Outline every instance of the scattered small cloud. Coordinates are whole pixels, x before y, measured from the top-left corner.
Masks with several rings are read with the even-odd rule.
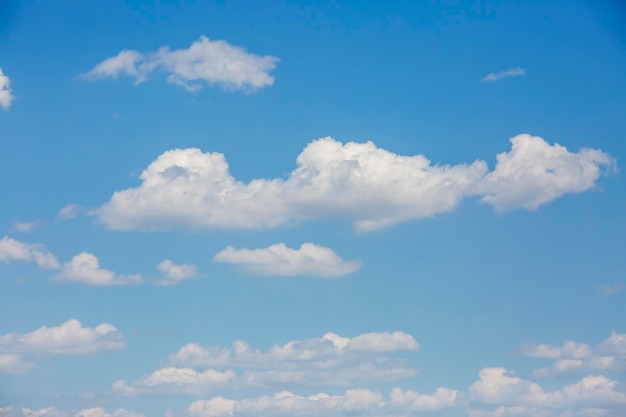
[[[54,281],[68,283],[76,283],[95,286],[127,285],[138,284],[143,281],[141,274],[123,275],[118,275],[111,271],[100,267],[99,259],[94,255],[86,252],[82,252],[74,257],[62,267],[61,272],[52,278]]]
[[[5,111],[9,108],[14,98],[10,84],[10,79],[3,71],[0,67],[0,105]]]
[[[0,417],[145,417],[145,415],[141,413],[133,412],[121,408],[109,412],[105,409],[101,407],[90,408],[81,410],[76,412],[68,412],[55,407],[50,407],[39,409],[5,407],[0,409]]]
[[[21,355],[17,354],[8,354],[0,353],[0,374],[20,374],[25,372],[31,369],[34,365],[33,363],[25,360]]]
[[[550,377],[554,376],[590,372],[614,372],[626,369],[626,334],[613,332],[605,341],[594,347],[587,344],[571,341],[566,341],[560,346],[545,344],[534,345],[528,344],[520,347],[519,352],[522,356],[552,360],[555,362],[550,366],[535,370],[535,375],[541,377]]]
[[[494,82],[505,78],[514,77],[524,76],[526,73],[526,69],[518,67],[513,67],[502,71],[490,73],[480,80],[483,82]]]
[[[75,204],[69,204],[60,209],[57,213],[57,218],[60,220],[70,220],[75,218],[84,212],[84,208],[79,205]]]
[[[161,47],[155,52],[142,53],[132,50],[123,50],[113,57],[104,60],[87,73],[82,75],[83,79],[94,80],[106,78],[113,78],[123,75],[135,78],[136,84],[146,81],[149,75],[156,71],[168,73],[167,81],[181,86],[190,92],[202,89],[202,81],[210,86],[216,85],[228,90],[242,90],[249,91],[272,85],[275,79],[269,74],[276,66],[278,58],[269,55],[263,56],[250,53],[240,47],[232,45],[223,40],[211,40],[203,35],[188,48],[172,50],[167,46]]]
[[[612,285],[602,285],[598,287],[597,288],[601,295],[605,296],[609,296],[614,295],[625,290],[626,288],[626,284],[620,283]]]
[[[334,278],[353,273],[360,269],[362,265],[361,261],[357,260],[346,261],[339,257],[333,250],[310,243],[303,243],[299,249],[292,249],[280,242],[263,249],[236,249],[230,246],[215,255],[214,261],[242,266],[247,272],[254,275],[273,276],[312,276],[326,278]]]
[[[56,257],[51,253],[45,249],[44,245],[40,244],[31,244],[23,243],[7,236],[4,236],[0,241],[0,262],[11,263],[15,261],[32,262],[36,263],[40,268],[49,269],[58,269],[60,265]]]
[[[171,260],[167,259],[162,262],[157,266],[163,277],[158,278],[155,282],[158,285],[174,285],[179,284],[183,281],[197,278],[198,274],[196,266],[191,264],[174,264]]]
[[[12,226],[10,230],[11,232],[24,233],[31,233],[35,226],[35,222],[26,222],[18,221]]]

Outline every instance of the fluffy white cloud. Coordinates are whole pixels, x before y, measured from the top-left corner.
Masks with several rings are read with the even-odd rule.
[[[2,68],[0,68],[0,106],[5,110],[9,108],[14,98],[12,92],[10,85],[10,78],[4,74]]]
[[[162,261],[157,267],[163,276],[155,282],[159,285],[175,285],[180,283],[185,280],[193,279],[197,277],[197,269],[194,265],[188,264],[174,264],[170,259]]]
[[[500,212],[521,208],[533,210],[567,193],[578,193],[593,187],[605,167],[613,167],[614,160],[600,150],[584,149],[574,153],[559,145],[551,145],[541,138],[521,134],[511,139],[512,150],[498,155],[495,169],[490,172],[484,161],[455,165],[434,165],[423,155],[401,156],[376,147],[373,143],[341,143],[329,137],[311,142],[297,158],[297,168],[285,179],[255,179],[248,183],[238,181],[230,175],[224,155],[217,153],[204,153],[198,149],[175,149],[163,153],[142,172],[140,186],[114,193],[110,201],[94,212],[108,228],[123,230],[158,230],[174,228],[271,228],[311,219],[350,219],[358,230],[373,230],[406,221],[430,217],[440,213],[452,211],[464,197],[477,196]]]
[[[0,353],[0,374],[19,374],[24,372],[28,370],[34,366],[32,362],[25,361],[21,355],[17,354],[6,354]]]
[[[288,342],[283,345],[276,345],[266,351],[254,349],[244,341],[237,341],[230,347],[203,347],[197,344],[189,344],[182,347],[168,359],[172,366],[157,371],[132,384],[117,380],[113,387],[115,392],[121,395],[129,396],[170,393],[175,394],[201,394],[216,389],[249,387],[306,386],[347,386],[356,382],[388,380],[395,380],[414,376],[416,372],[404,360],[378,356],[383,353],[387,353],[418,350],[419,345],[412,336],[399,331],[391,333],[369,333],[350,338],[342,337],[331,332],[322,337]]]
[[[626,410],[626,393],[620,383],[609,379],[603,376],[589,376],[585,377],[575,384],[569,385],[557,391],[547,392],[537,383],[522,379],[503,368],[486,368],[479,372],[479,380],[470,386],[468,392],[469,408],[468,415],[473,416],[528,416],[563,417],[577,415],[584,415],[590,411],[600,412],[604,415],[618,417],[617,410]]]
[[[274,79],[269,73],[275,68],[278,58],[269,55],[263,56],[252,54],[240,47],[234,46],[223,40],[211,40],[203,36],[186,49],[171,50],[167,46],[159,48],[156,52],[142,53],[132,50],[123,50],[117,55],[107,59],[97,65],[83,77],[92,80],[123,75],[134,77],[137,83],[145,81],[150,74],[156,71],[162,71],[168,74],[168,82],[180,85],[191,92],[202,88],[201,81],[211,85],[217,85],[226,89],[251,90],[269,86],[274,83]]]
[[[356,272],[363,264],[358,260],[345,261],[331,249],[309,243],[303,243],[299,249],[290,249],[282,243],[278,243],[262,249],[236,249],[230,246],[215,255],[214,261],[242,266],[248,272],[254,275],[291,276],[301,275],[328,278],[338,277]]]
[[[454,406],[457,396],[457,391],[440,388],[433,394],[423,394],[395,389],[387,400],[378,392],[362,389],[354,389],[346,391],[343,395],[332,395],[321,393],[309,396],[299,396],[287,391],[280,392],[271,397],[265,396],[251,399],[233,400],[217,397],[207,400],[199,400],[192,403],[188,410],[192,417],[247,416],[318,416],[322,415],[331,417],[348,416],[404,416],[413,415],[417,413],[440,410]]]
[[[42,244],[26,244],[6,236],[4,236],[0,241],[0,262],[9,263],[16,261],[35,262],[40,268],[55,269],[61,267],[57,259],[53,254],[46,250]]]
[[[626,369],[626,335],[613,332],[611,336],[599,345],[595,347],[572,341],[566,341],[560,346],[554,346],[546,344],[532,345],[523,345],[519,351],[522,356],[555,360],[551,366],[542,368],[535,371],[535,375],[543,377],[585,372],[617,371]]]
[[[125,285],[137,284],[142,282],[142,278],[140,274],[136,274],[121,276],[116,274],[112,271],[100,268],[99,259],[91,253],[83,252],[73,257],[68,263],[63,265],[61,272],[53,277],[53,280],[60,282],[77,283],[96,286]]]
[[[35,227],[35,223],[33,222],[24,222],[18,221],[11,227],[10,231],[15,232],[26,233],[30,233],[33,229]]]
[[[0,337],[0,353],[41,354],[86,355],[91,355],[107,351],[119,350],[125,347],[125,341],[123,335],[112,325],[108,323],[100,324],[94,328],[84,327],[78,320],[72,319],[58,326],[52,327],[43,326],[31,332],[23,334],[17,333],[10,333]]]
[[[481,81],[486,82],[494,82],[500,80],[504,78],[513,77],[517,77],[522,76],[526,74],[526,69],[518,67],[514,67],[498,72],[494,72],[490,73],[484,77]]]

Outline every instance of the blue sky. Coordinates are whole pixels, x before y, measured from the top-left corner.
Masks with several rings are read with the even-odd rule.
[[[567,1],[533,2],[431,1],[395,2],[66,1],[62,4],[32,0],[2,4],[0,17],[0,417],[423,416],[623,416],[626,412],[626,215],[625,184],[620,168],[626,156],[626,55],[625,8],[617,2]]]

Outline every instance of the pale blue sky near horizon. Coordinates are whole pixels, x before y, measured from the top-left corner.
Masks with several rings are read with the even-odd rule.
[[[602,375],[626,385],[626,343],[612,366],[581,365],[581,370],[542,378],[535,371],[558,359],[526,357],[518,351],[525,344],[561,345],[567,339],[596,347],[613,333],[626,334],[626,192],[621,168],[626,157],[626,8],[618,2],[568,1],[395,1],[383,2],[327,1],[88,1],[68,0],[61,4],[31,0],[0,7],[0,69],[10,80],[12,103],[0,112],[0,234],[26,244],[44,244],[62,266],[49,270],[0,252],[0,334],[25,333],[77,319],[87,328],[110,322],[125,338],[125,347],[81,355],[23,351],[0,344],[0,355],[17,353],[34,364],[30,370],[3,373],[0,359],[0,417],[3,407],[56,408],[68,413],[95,406],[161,416],[168,407],[182,417],[192,401],[220,396],[235,399],[272,395],[285,389],[298,395],[366,388],[388,395],[393,387],[429,393],[442,386],[465,393],[456,405],[428,412],[432,415],[470,416],[470,410],[494,411],[468,390],[483,368],[504,367],[552,392],[589,375]],[[511,150],[510,138],[526,133],[566,147],[573,154],[586,147],[603,151],[613,162],[581,192],[562,192],[533,211],[518,207],[502,213],[480,200],[482,194],[469,192],[452,208],[366,232],[353,228],[357,204],[335,215],[332,203],[321,202],[293,221],[266,228],[203,227],[202,215],[185,227],[146,232],[140,225],[117,231],[99,210],[119,191],[141,186],[140,173],[167,150],[191,148],[223,153],[233,177],[246,183],[256,179],[286,178],[296,167],[296,159],[312,141],[329,136],[342,143],[371,141],[379,148],[401,156],[423,155],[436,165],[470,164],[481,159],[494,171],[497,155]],[[184,395],[177,391],[122,396],[112,388],[116,380],[132,384],[168,364],[166,359],[186,343],[227,347],[241,338],[260,350],[333,332],[345,337],[402,330],[419,342],[419,349],[372,355],[407,359],[402,365],[419,371],[414,377],[386,379],[366,376],[346,386],[293,384],[206,388],[200,394]],[[128,75],[90,79],[81,75],[125,49],[147,54],[167,45],[172,50],[187,49],[202,36],[243,48],[250,54],[279,58],[270,72],[274,83],[245,90],[204,83],[196,92],[167,81],[167,70],[155,70],[140,84]],[[329,280],[311,276],[262,276],[213,259],[225,247],[261,249],[280,242],[295,250],[307,241],[332,250],[344,261],[361,260],[361,269]],[[96,255],[102,267],[120,275],[143,274],[141,285],[90,285],[52,280],[81,251]],[[150,282],[161,274],[156,266],[165,259],[197,267],[197,276],[174,285],[156,286]],[[126,209],[163,219],[182,219],[148,201]],[[626,409],[626,388],[620,388],[620,399],[598,406],[614,417]],[[57,212],[71,203],[83,208],[75,219],[61,220]],[[482,78],[515,67],[523,73],[486,83]],[[17,222],[33,223],[30,233],[14,231]],[[546,417],[579,409],[569,403]],[[334,411],[339,415],[371,416],[384,414]],[[501,405],[531,406],[516,398]],[[545,190],[520,188],[521,197]]]

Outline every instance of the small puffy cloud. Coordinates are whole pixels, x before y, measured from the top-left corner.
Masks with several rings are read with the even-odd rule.
[[[57,218],[60,220],[70,220],[75,218],[79,215],[84,212],[84,208],[79,205],[75,204],[68,204],[60,209],[57,213]]]
[[[214,261],[242,266],[249,274],[268,276],[297,276],[301,275],[328,278],[338,277],[356,272],[363,264],[357,260],[346,261],[341,258],[331,249],[309,243],[303,243],[299,249],[291,249],[282,243],[278,243],[262,249],[236,249],[230,246],[215,255]]]
[[[10,231],[13,232],[25,233],[29,233],[33,230],[35,226],[35,222],[26,222],[18,221],[11,227]]]
[[[565,341],[560,347],[546,344],[532,345],[524,345],[518,350],[522,356],[554,360],[552,366],[541,368],[535,371],[535,376],[548,377],[559,375],[589,372],[601,372],[618,371],[626,369],[626,335],[614,332],[604,342],[594,347],[585,344],[572,341]]]
[[[9,108],[14,98],[10,85],[10,79],[3,71],[0,67],[0,107],[6,110]]]
[[[25,361],[21,355],[17,354],[6,354],[0,353],[0,374],[20,374],[32,368],[35,365],[31,362]],[[0,416],[2,415],[0,412]]]
[[[200,229],[252,229],[280,227],[301,221],[320,219],[345,219],[351,221],[357,230],[365,231],[383,228],[397,223],[426,218],[454,210],[462,199],[475,196],[501,212],[516,209],[533,210],[568,193],[579,193],[592,188],[605,170],[614,167],[614,160],[603,151],[588,149],[572,152],[557,144],[552,145],[541,138],[524,134],[511,138],[512,150],[498,155],[495,169],[490,172],[486,162],[478,160],[469,164],[447,165],[434,165],[423,155],[401,156],[375,146],[372,142],[343,144],[329,137],[311,142],[297,158],[297,168],[285,179],[255,179],[247,183],[236,180],[230,173],[224,155],[217,153],[204,153],[198,149],[175,149],[162,154],[144,170],[140,177],[143,182],[137,187],[115,192],[109,202],[93,211],[108,228],[122,230],[165,230],[175,228]]]
[[[591,188],[602,173],[602,166],[613,168],[615,164],[608,155],[600,151],[586,148],[572,154],[564,146],[547,144],[542,138],[521,135],[511,139],[512,147],[510,152],[498,154],[496,168],[482,179],[478,189],[483,196],[480,201],[490,204],[498,211],[502,212],[521,208],[532,210],[565,194],[582,192]]]
[[[609,296],[614,295],[625,290],[626,288],[626,284],[618,283],[619,284],[609,285],[602,285],[597,288],[601,295],[605,296]]]
[[[514,77],[518,77],[522,76],[526,74],[526,69],[518,67],[514,67],[498,72],[490,73],[480,80],[483,82],[494,82],[500,80],[504,78]]]
[[[255,349],[243,341],[237,341],[230,347],[209,346],[205,347],[195,344],[189,344],[182,347],[169,358],[170,366],[158,370],[134,383],[130,384],[122,380],[115,383],[113,389],[118,395],[127,396],[172,394],[199,395],[217,389],[252,387],[347,386],[356,382],[395,380],[414,376],[416,372],[402,359],[379,356],[383,353],[414,351],[420,347],[413,337],[403,332],[366,333],[349,339],[330,332],[323,337],[292,341],[282,345],[276,345],[266,351]]]
[[[223,40],[211,40],[203,36],[188,48],[172,50],[166,46],[160,48],[155,52],[142,53],[132,50],[123,50],[117,55],[103,61],[97,65],[82,77],[91,80],[121,76],[131,76],[139,83],[147,80],[148,76],[157,70],[168,74],[167,81],[181,86],[190,91],[195,91],[202,88],[202,82],[211,86],[216,85],[228,90],[244,90],[248,91],[270,86],[274,83],[274,77],[269,74],[276,66],[278,58],[269,55],[263,56],[250,53],[240,47],[232,45]]]
[[[94,355],[102,352],[118,350],[125,347],[125,340],[122,334],[112,325],[108,323],[100,324],[94,328],[84,327],[78,320],[72,319],[58,326],[52,327],[43,326],[31,332],[23,334],[17,333],[10,333],[0,337],[0,353],[70,355]]]
[[[299,396],[287,391],[280,392],[271,397],[267,396],[249,399],[233,400],[220,397],[216,397],[209,400],[199,400],[192,403],[188,410],[191,417],[250,416],[292,416],[311,417],[320,415],[332,417],[353,416],[385,416],[394,417],[423,415],[422,412],[439,411],[454,406],[457,396],[457,391],[440,388],[433,394],[424,394],[398,389],[394,389],[389,399],[385,399],[380,393],[365,389],[354,389],[348,390],[342,395],[331,395],[323,393],[307,396]]]
[[[53,277],[56,282],[77,283],[96,286],[125,285],[129,285],[141,283],[143,279],[140,274],[136,274],[120,276],[109,270],[100,268],[99,259],[91,253],[83,252],[73,257],[68,263],[63,265],[60,273]]]
[[[157,266],[162,275],[156,282],[157,285],[175,285],[181,283],[182,281],[196,278],[198,275],[196,266],[189,264],[174,264],[171,260],[167,259],[160,263]]]
[[[46,250],[42,244],[29,244],[18,241],[7,236],[4,236],[0,241],[0,262],[9,263],[16,261],[33,262],[37,264],[40,268],[49,269],[58,269],[60,265],[57,259],[53,254]]]

